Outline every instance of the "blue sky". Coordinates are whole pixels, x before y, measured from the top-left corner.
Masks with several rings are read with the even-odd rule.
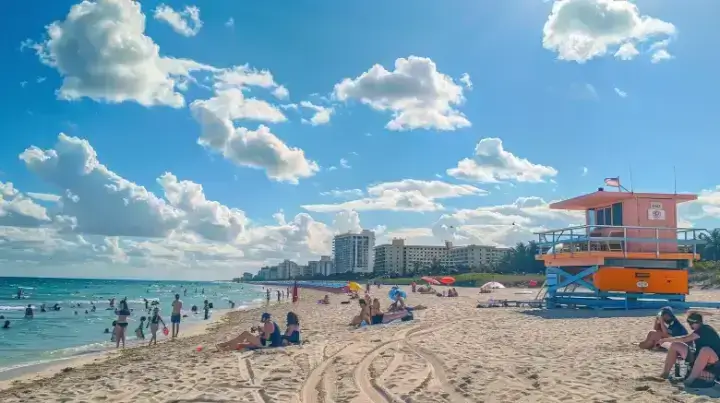
[[[547,210],[547,202],[594,190],[606,177],[620,176],[627,187],[631,168],[636,191],[672,191],[675,164],[679,190],[702,194],[699,201],[683,209],[683,225],[715,226],[720,204],[716,180],[704,166],[717,157],[718,54],[708,50],[707,41],[720,30],[712,20],[720,4],[707,0],[688,7],[669,1],[623,1],[587,0],[494,2],[405,0],[389,2],[167,1],[87,0],[10,2],[3,19],[1,87],[8,101],[2,109],[0,151],[0,245],[1,275],[60,275],[102,277],[146,277],[219,278],[287,258],[303,262],[328,252],[333,232],[374,228],[382,241],[403,236],[408,242],[509,244],[532,239],[532,231],[578,222],[575,214]]]

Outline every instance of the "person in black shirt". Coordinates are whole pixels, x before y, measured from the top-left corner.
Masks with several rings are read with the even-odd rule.
[[[661,376],[667,378],[678,357],[686,358],[690,355],[690,350],[687,343],[694,342],[695,346],[695,356],[692,362],[692,370],[684,382],[688,385],[692,385],[700,378],[704,380],[712,380],[716,377],[711,373],[707,372],[706,368],[719,362],[720,360],[720,337],[716,331],[710,326],[703,323],[703,316],[698,312],[689,310],[687,318],[688,324],[693,332],[685,336],[660,339],[658,345],[670,341],[671,345],[666,358],[663,372]]]
[[[649,332],[646,338],[643,342],[639,343],[639,347],[643,349],[651,349],[656,348],[659,340],[665,338],[684,336],[688,334],[687,329],[678,321],[670,307],[665,307],[660,310],[655,319],[653,330]]]

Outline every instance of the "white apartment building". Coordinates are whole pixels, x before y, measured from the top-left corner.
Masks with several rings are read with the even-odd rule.
[[[386,244],[375,247],[375,259],[374,266],[375,272],[379,274],[390,273],[394,273],[403,274],[408,271],[429,267],[436,263],[444,267],[448,267],[452,265],[449,252],[452,248],[452,244],[447,241],[445,246],[425,245],[405,245],[404,239],[393,239],[390,244]]]
[[[348,272],[365,273],[373,273],[374,253],[375,236],[374,231],[364,230],[359,234],[349,233],[337,235],[333,238],[333,256],[335,273],[344,273]]]
[[[391,243],[375,247],[375,257],[374,266],[375,272],[379,274],[392,273],[402,274],[419,269],[426,269],[435,264],[445,267],[454,267],[463,266],[472,268],[491,265],[500,261],[504,253],[507,253],[508,249],[491,246],[473,245],[454,247],[451,242],[446,242],[444,246],[426,245],[405,245],[404,239],[393,239]]]
[[[331,256],[320,256],[320,260],[316,262],[317,264],[317,271],[314,271],[313,274],[324,276],[329,276],[335,274],[335,264],[334,264]]]

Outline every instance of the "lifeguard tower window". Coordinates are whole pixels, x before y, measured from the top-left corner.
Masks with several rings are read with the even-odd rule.
[[[593,209],[588,210],[588,225],[613,226],[623,226],[622,219],[623,214],[622,203],[616,203],[611,206]]]

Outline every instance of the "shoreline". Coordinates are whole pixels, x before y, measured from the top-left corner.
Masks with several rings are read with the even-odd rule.
[[[118,349],[111,345],[101,351],[93,351],[47,361],[23,363],[10,366],[4,370],[0,370],[0,391],[4,391],[13,387],[18,383],[29,382],[40,379],[47,379],[63,373],[66,368],[76,369],[91,364],[100,363],[121,356],[124,351],[147,348],[149,337],[144,340],[137,340],[128,341],[126,348]],[[246,305],[242,308],[215,309],[209,320],[203,320],[192,323],[185,328],[181,327],[181,331],[177,339],[180,340],[203,335],[210,331],[211,327],[219,324],[234,312],[247,312],[265,307],[264,303],[259,302],[255,304]],[[170,337],[161,336],[156,347],[173,342]],[[278,305],[277,300],[272,305]],[[290,301],[281,301],[281,303]]]

